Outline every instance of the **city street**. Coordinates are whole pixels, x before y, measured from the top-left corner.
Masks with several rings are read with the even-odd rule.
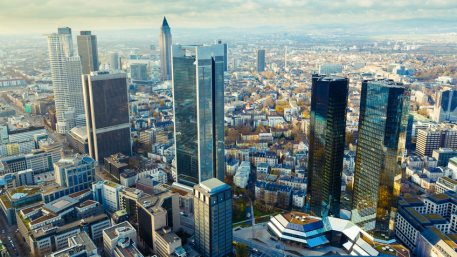
[[[25,242],[22,238],[20,234],[17,230],[17,225],[11,226],[7,224],[6,218],[2,212],[0,215],[0,226],[1,230],[0,238],[5,246],[12,257],[17,256],[28,256],[30,252]]]

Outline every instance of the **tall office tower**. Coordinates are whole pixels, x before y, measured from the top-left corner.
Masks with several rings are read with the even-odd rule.
[[[194,236],[196,249],[203,257],[210,257],[229,256],[232,251],[232,196],[231,187],[217,179],[213,178],[194,186],[193,190],[194,200]]]
[[[436,101],[434,109],[434,120],[437,122],[453,122],[457,121],[457,90],[446,89],[438,92],[437,93]]]
[[[416,154],[423,157],[427,156],[431,157],[434,150],[441,148],[457,148],[457,128],[450,126],[441,126],[439,127],[433,127],[422,129],[418,129],[417,133],[416,148]]]
[[[137,80],[144,81],[149,80],[147,64],[143,63],[134,63],[130,64],[130,69],[131,79],[133,80]]]
[[[310,119],[310,133],[309,138],[310,142],[308,168],[309,166],[308,183],[308,188],[311,210],[317,215],[323,216],[331,215],[339,217],[340,207],[341,183],[345,142],[346,112],[349,82],[347,78],[340,77],[313,75],[312,80],[311,112]]]
[[[83,76],[84,103],[86,112],[89,153],[96,161],[103,162],[104,158],[116,153],[122,153],[126,155],[131,155],[131,142],[128,103],[128,97],[126,75],[125,73],[117,73],[111,74],[107,72],[95,72]]]
[[[164,16],[163,22],[161,28],[159,41],[160,47],[160,59],[161,71],[160,69],[161,74],[160,77],[162,81],[171,79],[172,65],[171,54],[172,37],[169,25],[165,17]]]
[[[120,58],[119,53],[115,52],[109,54],[109,62],[110,70],[114,71],[122,69],[121,68],[121,62]]]
[[[177,183],[183,186],[191,187],[200,182],[212,178],[224,179],[224,95],[223,46],[217,44],[206,46],[183,46],[179,45],[173,46],[173,87],[175,131]]]
[[[224,72],[227,72],[228,70],[228,45],[227,43],[223,43],[222,40],[218,40],[217,42],[218,44],[222,44],[224,47]]]
[[[61,42],[62,46],[64,55],[68,57],[70,56],[74,56],[74,50],[72,37],[72,33],[71,28],[67,27],[60,27],[62,28],[58,28],[58,34],[61,35],[60,39],[62,43]]]
[[[82,69],[82,74],[88,74],[93,71],[98,71],[99,65],[97,45],[97,37],[91,34],[91,31],[81,31],[77,38],[78,53],[81,59]]]
[[[380,80],[376,81],[364,81],[362,85],[360,109],[358,146],[356,155],[352,209],[352,221],[378,237],[389,237],[394,228],[394,221],[396,213],[401,181],[401,161],[404,151],[409,102],[409,91],[401,85],[389,80]]]
[[[263,49],[258,49],[257,52],[257,64],[256,69],[257,67],[257,72],[261,72],[265,71],[265,50]]]
[[[284,58],[284,68],[286,71],[287,67],[287,50],[288,50],[286,45],[285,49]]]
[[[79,56],[74,56],[72,37],[70,28],[58,28],[59,33],[55,33],[48,35],[48,45],[51,73],[53,84],[56,115],[57,122],[56,127],[57,132],[61,134],[65,134],[72,128],[76,126],[85,126],[84,106],[83,101],[81,79],[82,70]]]

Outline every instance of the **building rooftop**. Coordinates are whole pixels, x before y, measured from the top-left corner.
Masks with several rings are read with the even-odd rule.
[[[102,231],[111,239],[114,239],[118,237],[118,232],[121,231],[129,231],[131,230],[136,231],[132,225],[127,221],[124,221],[124,222],[117,224],[108,228]]]
[[[44,205],[43,208],[48,210],[53,213],[58,213],[65,210],[78,204],[79,201],[75,199],[68,196],[64,196],[62,197],[57,199]]]
[[[205,190],[210,193],[217,193],[217,192],[225,190],[230,189],[230,186],[229,186],[223,182],[215,178],[210,178],[212,179],[209,179],[200,183],[199,186]]]

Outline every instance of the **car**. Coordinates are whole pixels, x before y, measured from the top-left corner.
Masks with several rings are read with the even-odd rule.
[[[258,249],[254,248],[252,248],[252,251],[257,252],[259,252]]]

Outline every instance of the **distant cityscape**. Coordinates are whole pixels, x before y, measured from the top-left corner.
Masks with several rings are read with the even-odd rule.
[[[76,32],[69,27],[59,27],[39,39],[0,40],[0,257],[28,256],[43,257],[199,257],[245,256],[258,257],[340,256],[424,256],[448,257],[457,256],[457,66],[456,58],[457,36],[451,33],[409,38],[382,36],[351,37],[343,33],[330,35],[263,32],[216,37],[175,33],[173,20],[163,17],[155,29],[154,40],[133,38],[121,35],[105,38],[94,30]]]

